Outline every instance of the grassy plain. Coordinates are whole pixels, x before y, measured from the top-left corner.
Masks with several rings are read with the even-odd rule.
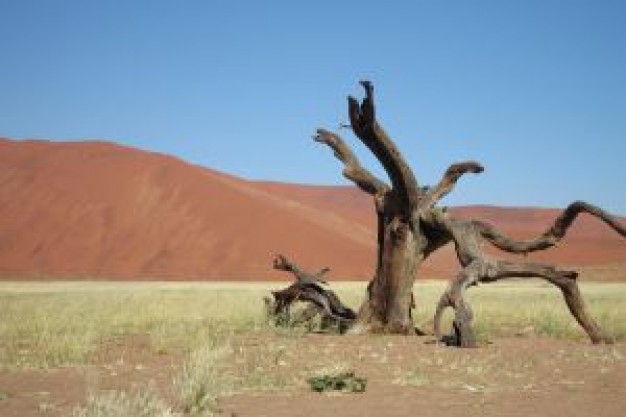
[[[0,368],[50,367],[82,364],[97,345],[105,338],[131,334],[149,334],[154,349],[188,352],[199,346],[213,345],[235,333],[261,331],[267,327],[263,313],[262,297],[271,290],[284,287],[286,283],[172,283],[58,282],[54,283],[8,282],[0,285]],[[485,285],[469,290],[469,297],[475,311],[475,326],[482,339],[530,334],[544,335],[561,339],[585,339],[584,334],[569,314],[558,290],[540,282],[510,282],[505,284]],[[582,291],[592,313],[603,326],[620,341],[626,338],[626,284],[612,283],[584,283]],[[418,281],[415,286],[416,309],[414,313],[414,322],[427,328],[433,315],[436,302],[446,283],[435,281]],[[365,291],[363,283],[339,282],[332,285],[344,303],[357,308]]]
[[[172,382],[175,404],[171,405],[151,389],[134,392],[93,392],[83,406],[74,410],[76,416],[113,416],[128,413],[143,415],[141,410],[151,410],[152,415],[207,415],[217,410],[217,399],[236,392],[282,390],[297,383],[294,371],[282,372],[303,334],[302,330],[283,330],[274,328],[265,321],[262,299],[270,290],[284,287],[286,283],[166,283],[62,282],[52,283],[6,282],[0,285],[0,371],[11,372],[33,369],[89,366],[95,351],[108,341],[139,334],[147,337],[152,353],[181,356],[181,367]],[[579,340],[586,343],[585,336],[568,312],[558,290],[539,282],[513,282],[485,285],[470,290],[469,294],[475,313],[475,325],[481,340],[485,342],[498,338],[521,337],[545,337],[568,341]],[[584,283],[581,288],[593,316],[619,341],[626,340],[626,284]],[[415,286],[416,307],[414,322],[421,327],[428,328],[439,296],[446,283],[432,281],[418,281]],[[358,307],[365,290],[365,283],[332,283],[341,300],[354,308]],[[315,369],[345,368],[345,362],[353,359],[349,355],[344,358],[333,358],[306,364],[301,372],[315,373]],[[429,378],[419,367],[409,373],[396,376],[395,384],[419,386],[429,383]],[[268,344],[267,334],[279,335]]]

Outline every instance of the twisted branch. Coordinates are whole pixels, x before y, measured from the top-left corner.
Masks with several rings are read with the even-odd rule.
[[[479,246],[480,237],[485,237],[495,245],[508,252],[524,252],[543,249],[552,246],[562,238],[578,214],[585,211],[598,217],[623,236],[625,229],[615,218],[599,208],[583,202],[576,202],[568,206],[545,233],[536,239],[525,241],[516,241],[505,236],[494,228],[481,222],[453,219],[442,213],[436,218],[438,226],[447,231],[451,239],[455,242],[457,254],[463,268],[440,299],[434,317],[434,328],[436,339],[441,340],[440,320],[444,310],[449,307],[455,309],[455,317],[453,325],[455,334],[452,343],[458,346],[471,347],[477,345],[471,324],[473,315],[470,305],[465,298],[465,292],[467,288],[480,282],[492,282],[512,277],[523,278],[537,277],[545,279],[560,289],[570,312],[585,331],[593,343],[612,343],[613,339],[601,329],[588,312],[576,281],[578,272],[558,269],[553,266],[537,263],[519,263],[501,260],[491,260],[486,258]]]
[[[315,141],[329,146],[334,152],[335,157],[344,163],[343,176],[352,181],[362,190],[372,195],[382,194],[389,190],[389,186],[380,180],[360,165],[359,161],[348,146],[339,135],[323,129],[318,129],[317,134],[313,137]]]
[[[273,261],[273,265],[274,269],[290,272],[296,277],[296,281],[286,288],[278,291],[272,291],[274,298],[274,302],[268,299],[265,300],[267,305],[268,311],[271,316],[278,317],[282,314],[289,314],[290,306],[297,301],[302,301],[307,302],[315,308],[307,310],[306,317],[302,317],[305,321],[311,318],[318,312],[324,317],[332,319],[342,324],[341,328],[345,330],[345,326],[353,322],[356,316],[353,310],[343,304],[335,293],[331,290],[322,288],[319,283],[327,284],[325,281],[321,280],[321,276],[328,272],[330,268],[323,268],[319,271],[315,273],[309,273],[300,269],[283,255],[278,254]],[[314,315],[308,318],[309,314]]]
[[[482,221],[472,221],[473,225],[479,230],[481,236],[500,249],[512,253],[526,253],[539,250],[543,250],[554,246],[563,238],[577,216],[581,213],[585,212],[598,218],[605,223],[623,237],[626,237],[626,226],[622,225],[615,216],[596,206],[582,201],[577,201],[570,204],[556,219],[553,225],[546,230],[543,234],[533,239],[525,240],[516,240],[504,235],[494,227]]]
[[[294,263],[290,261],[282,254],[275,255],[273,262],[273,269],[291,272],[295,277],[297,282],[300,286],[309,285],[320,285],[318,283],[329,284],[321,278],[324,274],[330,270],[327,266],[316,273],[309,273],[302,270]]]
[[[500,260],[494,261],[482,259],[476,259],[462,270],[441,297],[437,305],[434,320],[434,332],[438,341],[442,339],[440,323],[443,312],[448,307],[455,309],[454,327],[455,335],[452,344],[463,347],[476,347],[476,341],[472,327],[473,314],[465,295],[467,288],[480,282],[493,282],[508,278],[543,278],[560,289],[570,312],[587,334],[592,343],[613,343],[614,339],[603,331],[589,313],[580,292],[576,279],[578,274],[574,271],[556,269],[554,266],[538,263],[518,263]]]
[[[420,202],[420,206],[422,209],[431,208],[440,200],[451,191],[458,180],[461,176],[467,173],[480,173],[484,171],[483,165],[473,161],[467,161],[465,162],[455,163],[448,168],[444,174],[444,176],[436,186],[430,189]]]

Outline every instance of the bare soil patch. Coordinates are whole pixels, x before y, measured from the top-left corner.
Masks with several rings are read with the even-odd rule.
[[[256,353],[264,358],[261,371],[289,382],[278,391],[252,391],[242,392],[220,399],[219,406],[224,416],[360,416],[367,415],[390,416],[428,415],[437,416],[619,416],[626,405],[626,346],[623,342],[610,346],[594,346],[582,341],[563,341],[537,337],[497,339],[476,349],[448,348],[432,344],[429,337],[376,336],[286,335],[259,333],[232,336],[231,344],[234,351],[247,351],[249,356]],[[110,390],[129,390],[152,385],[161,397],[177,408],[171,382],[185,360],[182,354],[154,352],[146,335],[132,336],[103,342],[86,366],[59,369],[8,371],[0,373],[0,413],[3,417],[68,416],[73,407],[84,402],[88,393]],[[368,380],[365,393],[337,393],[323,394],[312,392],[305,379],[318,371],[338,368],[351,370]],[[234,368],[242,366],[234,361],[225,367]]]
[[[145,335],[132,335],[132,336],[104,341],[93,354],[89,365],[83,366],[52,369],[34,369],[0,372],[0,417],[70,416],[73,408],[84,402],[89,394],[109,390],[124,391],[152,385],[166,398],[172,398],[171,380],[181,361],[181,357],[173,354],[161,354],[151,349],[149,337]]]
[[[367,391],[362,394],[320,394],[312,392],[305,385],[290,393],[260,394],[256,393],[240,394],[223,400],[224,411],[241,416],[284,416],[291,415],[324,416],[332,415],[351,416],[375,415],[402,416],[426,415],[439,416],[524,416],[528,415],[549,416],[613,416],[622,415],[626,400],[623,395],[626,384],[626,364],[623,344],[612,346],[595,346],[579,342],[566,342],[540,338],[499,339],[480,348],[467,350],[437,346],[426,343],[426,338],[386,337],[332,337],[308,336],[303,338],[293,359],[295,364],[307,361],[306,356],[314,355],[323,361],[334,358],[368,379]]]

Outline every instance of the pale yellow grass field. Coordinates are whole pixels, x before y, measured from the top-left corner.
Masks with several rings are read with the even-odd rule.
[[[273,328],[265,319],[262,298],[273,289],[283,288],[288,282],[269,283],[91,282],[4,282],[0,287],[0,371],[67,366],[81,366],[90,363],[91,353],[106,341],[136,334],[148,335],[153,352],[173,353],[182,359],[182,365],[172,384],[177,399],[174,406],[150,387],[140,387],[137,391],[103,392],[95,389],[84,404],[76,407],[73,412],[74,417],[104,417],[125,415],[150,416],[214,415],[219,400],[237,392],[295,389],[317,368],[327,370],[344,364],[332,355],[322,356],[320,364],[304,364],[305,370],[293,371],[286,364],[299,357],[297,344],[304,330]],[[483,285],[470,290],[469,296],[475,311],[475,327],[482,342],[499,337],[541,335],[561,339],[579,339],[587,345],[586,337],[569,314],[558,290],[539,281],[523,282],[512,281],[504,284]],[[626,339],[626,284],[606,284],[586,283],[581,287],[593,316],[620,341]],[[426,329],[430,326],[436,302],[447,283],[432,281],[418,281],[415,286],[416,309],[414,313],[414,323]],[[357,308],[365,292],[365,283],[336,282],[331,285],[347,305]],[[399,385],[435,385],[434,379],[421,368],[390,376]],[[374,351],[394,345],[390,338],[369,339]],[[265,343],[249,343],[257,336]],[[607,351],[612,355],[621,359],[620,352]],[[448,326],[451,316],[449,311],[446,318]],[[277,372],[285,367],[290,372]],[[382,351],[380,359],[388,359]],[[366,354],[360,351],[356,359]]]
[[[150,335],[153,348],[158,351],[174,350],[188,352],[199,346],[215,345],[235,332],[273,331],[265,321],[262,299],[270,290],[284,287],[288,283],[243,283],[221,282],[202,283],[140,282],[125,283],[113,282],[56,282],[52,283],[20,282],[0,283],[0,368],[14,368],[64,366],[84,363],[91,351],[107,338],[140,333]],[[475,325],[480,339],[537,334],[558,338],[586,339],[584,334],[569,314],[558,290],[539,281],[484,285],[470,290],[469,296],[475,311]],[[581,286],[592,313],[605,328],[619,340],[626,338],[626,284],[606,284],[586,283]],[[436,302],[446,283],[433,281],[418,281],[415,286],[417,308],[413,316],[416,324],[428,329]],[[365,283],[332,282],[332,287],[347,304],[357,309],[365,291]],[[446,318],[450,320],[451,311]]]

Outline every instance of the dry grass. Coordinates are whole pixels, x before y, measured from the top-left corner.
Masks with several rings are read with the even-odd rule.
[[[125,392],[121,391],[112,391],[90,395],[87,402],[84,406],[77,407],[73,410],[72,417],[120,417],[124,416],[143,417],[182,417],[182,414],[174,412],[157,394],[153,388],[149,387],[144,391]]]
[[[93,350],[103,339],[121,335],[144,333],[150,334],[155,351],[177,350],[186,351],[227,338],[233,332],[254,330],[264,325],[261,298],[267,291],[268,286],[250,287],[193,284],[189,285],[180,284],[68,283],[40,284],[30,283],[22,284],[0,284],[0,339],[4,341],[0,346],[0,368],[51,367],[84,364]]]
[[[208,347],[199,349],[193,352],[174,382],[175,389],[181,402],[182,408],[185,413],[194,415],[215,413],[219,412],[217,402],[218,398],[232,393],[235,389],[235,378],[225,370],[226,363],[232,355],[232,351],[226,346],[219,347]]]
[[[288,330],[272,328],[265,320],[262,298],[271,289],[284,287],[285,283],[260,284],[203,283],[82,283],[0,283],[0,369],[15,369],[80,365],[89,363],[91,353],[105,340],[126,335],[149,334],[153,352],[174,352],[187,358],[174,380],[173,390],[177,398],[173,408],[151,388],[129,392],[94,392],[84,405],[74,410],[74,417],[130,415],[156,415],[165,417],[183,415],[213,415],[219,413],[219,399],[234,393],[297,389],[305,386],[306,379],[321,370],[351,368],[360,362],[384,367],[396,360],[391,353],[395,340],[385,337],[372,337],[366,345],[338,357],[333,341],[327,341],[319,354],[303,358],[302,329]],[[497,337],[542,335],[562,339],[586,339],[585,335],[570,316],[559,292],[540,282],[510,282],[505,284],[484,285],[470,290],[469,297],[475,312],[475,327],[482,341]],[[447,349],[435,348],[432,356],[418,357],[410,367],[392,371],[388,382],[406,386],[427,386],[484,393],[500,390],[500,382],[512,390],[534,389],[537,384],[526,362],[508,363],[504,374],[498,356],[475,358],[471,352],[454,353]],[[626,284],[591,284],[583,285],[582,290],[594,317],[619,340],[626,340]],[[417,307],[414,316],[415,323],[427,328],[445,283],[419,280],[415,288]],[[365,291],[365,283],[334,283],[333,288],[348,305],[357,308]],[[575,360],[608,363],[624,360],[618,350],[590,350]],[[494,383],[496,373],[500,379]]]
[[[261,299],[272,288],[280,288],[284,283],[250,284],[214,283],[4,283],[0,285],[0,368],[49,367],[73,365],[85,363],[93,349],[104,339],[118,335],[149,333],[155,351],[164,352],[170,350],[190,352],[200,346],[218,345],[237,333],[267,330]],[[475,326],[479,337],[485,340],[491,337],[536,334],[559,338],[585,339],[585,335],[571,317],[557,290],[540,282],[512,282],[505,284],[483,285],[468,292],[475,311]],[[585,284],[582,288],[592,313],[605,328],[619,340],[626,338],[626,284]],[[413,316],[418,325],[431,321],[436,301],[444,288],[443,282],[417,281],[415,292],[418,307]],[[357,307],[364,293],[364,283],[335,283],[332,287],[349,306]]]

